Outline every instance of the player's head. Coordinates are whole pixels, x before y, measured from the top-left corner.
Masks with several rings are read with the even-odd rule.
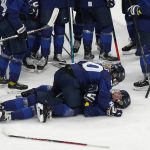
[[[125,78],[125,70],[121,64],[122,63],[117,63],[119,64],[112,64],[110,71],[110,72],[112,76],[112,81],[113,85],[119,84],[118,83],[123,81]]]
[[[124,90],[112,90],[112,99],[116,107],[122,108],[126,108],[129,104],[130,106],[131,101],[130,96],[128,92]]]

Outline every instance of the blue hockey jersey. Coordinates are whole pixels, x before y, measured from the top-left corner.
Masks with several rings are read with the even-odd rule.
[[[106,110],[109,106],[109,104],[112,100],[110,91],[112,87],[111,84],[111,77],[109,72],[103,68],[104,67],[100,64],[95,63],[91,62],[80,62],[76,64],[72,64],[71,67],[73,71],[74,75],[80,82],[81,86],[83,86],[84,89],[88,84],[92,83],[96,83],[98,86],[99,90],[95,101],[93,106],[85,107],[84,110],[84,115],[87,116],[93,116],[106,115]]]
[[[73,7],[71,6],[74,6],[74,0],[38,0],[40,1],[40,5],[44,6],[41,8],[47,9],[54,8],[58,7],[56,8],[64,8],[69,6]]]
[[[23,21],[22,23],[21,19],[23,15],[23,18],[28,18],[29,13],[31,8],[31,6],[34,2],[38,2],[38,0],[8,0],[9,4],[8,2],[8,18],[11,24],[16,31],[22,27]]]
[[[106,0],[80,0],[80,7],[83,8],[93,7],[106,6],[107,5]]]
[[[149,29],[150,25],[150,0],[139,0],[138,4],[141,8],[142,11],[142,15],[138,17],[137,21],[139,29],[142,31],[146,32],[150,32],[150,27]]]

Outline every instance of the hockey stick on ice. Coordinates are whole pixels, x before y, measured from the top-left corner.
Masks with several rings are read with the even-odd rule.
[[[48,24],[41,28],[30,31],[27,32],[28,35],[30,35],[30,34],[38,32],[53,26],[55,22],[55,21],[57,18],[59,11],[58,7],[57,9],[56,7],[53,11],[52,15],[48,23]],[[0,42],[3,42],[9,40],[14,39],[18,37],[18,35],[13,35],[15,36],[8,37],[0,40]]]
[[[32,137],[22,136],[11,134],[7,133],[4,131],[3,130],[3,134],[9,137],[21,139],[33,140],[34,141],[49,142],[59,143],[66,144],[74,145],[83,146],[91,147],[96,148],[101,148],[108,149],[111,147],[107,146],[96,145],[90,144],[82,143],[67,141],[57,140],[45,138],[36,138]]]
[[[141,42],[141,38],[138,30],[137,22],[136,18],[137,19],[134,15],[133,17],[133,22],[135,30],[137,37],[137,41],[139,45],[141,52],[142,56],[141,54],[144,63],[144,67],[146,72],[146,76],[148,79],[149,87],[146,93],[145,98],[148,98],[148,96],[150,92],[150,77],[147,67],[148,69],[147,60],[145,56],[143,47]],[[132,1],[130,0],[128,0],[130,4],[131,5],[132,5]]]

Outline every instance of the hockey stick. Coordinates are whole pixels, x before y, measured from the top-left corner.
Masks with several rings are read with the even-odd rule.
[[[36,138],[32,137],[20,136],[12,134],[7,133],[4,131],[3,130],[3,134],[9,137],[21,139],[34,140],[35,141],[48,142],[52,142],[66,144],[74,145],[83,146],[91,147],[96,148],[101,148],[108,149],[111,147],[107,146],[95,145],[83,143],[74,142],[68,141],[57,140],[45,138]]]
[[[48,28],[53,26],[54,23],[58,15],[59,11],[58,7],[57,9],[56,7],[53,11],[52,15],[48,23],[48,24],[41,28],[30,31],[27,32],[28,36],[29,35],[33,33],[35,33]],[[13,35],[15,36],[8,37],[0,40],[0,42],[3,42],[9,40],[14,39],[18,37],[18,35]]]
[[[115,47],[116,52],[117,56],[119,62],[120,60],[120,55],[119,51],[118,44],[115,32],[115,30],[112,17],[111,10],[109,9],[112,22],[112,30],[113,36]]]
[[[73,33],[72,35],[73,31],[73,22],[72,13],[72,9],[69,5],[70,4],[69,0],[67,0],[68,6],[68,10],[69,22],[69,31],[70,41],[71,55],[71,59],[73,64],[74,62],[74,56],[73,43]]]
[[[133,22],[135,30],[137,37],[137,41],[139,45],[141,52],[142,55],[141,55],[143,59],[145,71],[146,71],[146,77],[148,78],[149,86],[149,87],[146,93],[145,98],[148,98],[148,96],[150,92],[150,75],[148,73],[147,67],[148,69],[147,61],[145,56],[143,47],[141,42],[141,38],[138,30],[136,17],[133,17]],[[131,6],[132,4],[131,0],[128,0],[130,4]]]

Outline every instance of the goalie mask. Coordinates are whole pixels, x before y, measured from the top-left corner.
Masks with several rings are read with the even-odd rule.
[[[117,63],[119,64],[113,64],[111,67],[110,71],[112,78],[112,82],[113,86],[119,84],[117,83],[122,82],[125,78],[125,71],[122,65],[120,64],[122,63]]]
[[[130,96],[128,92],[124,90],[112,90],[112,98],[114,103],[116,107],[123,109],[126,108],[130,105],[131,101]]]

